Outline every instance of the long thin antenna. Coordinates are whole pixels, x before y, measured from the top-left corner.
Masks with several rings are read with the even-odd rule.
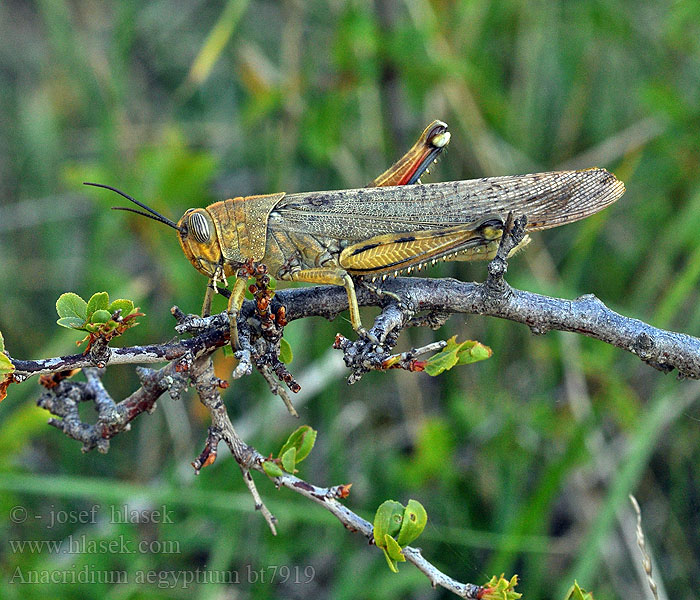
[[[118,210],[131,212],[154,220],[163,223],[167,225],[172,226],[179,230],[171,221],[166,219],[162,219],[158,217],[143,211],[141,211],[127,207],[111,207],[112,210]]]
[[[103,184],[87,182],[84,182],[85,185],[102,188],[112,191],[118,194],[144,209],[150,214],[145,213],[137,210],[123,207],[111,207],[116,210],[123,210],[131,212],[147,217],[165,224],[179,231],[178,225],[174,222],[151,208],[116,188]]]

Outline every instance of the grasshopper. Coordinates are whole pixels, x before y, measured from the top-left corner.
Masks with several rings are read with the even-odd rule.
[[[210,279],[202,312],[208,316],[218,281],[228,285],[227,277],[238,275],[228,301],[232,346],[238,347],[236,319],[243,302],[247,281],[243,268],[254,263],[264,263],[273,277],[280,280],[344,286],[347,292],[351,325],[358,334],[367,335],[361,324],[354,278],[384,278],[440,261],[468,261],[494,258],[510,214],[527,217],[526,232],[547,229],[580,220],[612,204],[625,192],[624,183],[602,168],[495,177],[419,185],[421,177],[451,140],[446,124],[435,120],[401,159],[364,188],[288,194],[284,193],[239,197],[218,202],[207,207],[188,209],[176,223],[115,188],[101,184],[85,183],[115,191],[147,211],[118,207],[153,219],[177,229],[182,250],[194,267]],[[528,235],[512,252],[524,246],[530,240]]]

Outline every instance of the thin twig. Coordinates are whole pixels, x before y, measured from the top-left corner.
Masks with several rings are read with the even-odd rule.
[[[374,545],[373,525],[340,503],[338,499],[347,495],[347,485],[334,486],[329,488],[322,488],[311,484],[289,473],[273,478],[277,485],[294,491],[322,506],[337,518],[349,531],[361,534],[367,539],[370,545]],[[407,561],[411,563],[427,576],[433,587],[440,586],[454,593],[460,597],[468,599],[476,599],[483,588],[475,584],[458,582],[444,573],[423,557],[419,548],[407,546],[402,549]]]

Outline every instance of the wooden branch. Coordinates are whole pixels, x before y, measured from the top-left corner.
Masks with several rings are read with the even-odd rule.
[[[498,317],[527,325],[534,334],[544,334],[551,330],[570,331],[594,338],[632,353],[651,366],[666,372],[677,369],[680,376],[700,380],[700,338],[656,328],[640,320],[624,316],[614,312],[593,295],[588,294],[572,300],[556,298],[516,289],[507,285],[500,294],[494,295],[485,283],[469,283],[451,279],[396,278],[382,282],[382,288],[399,296],[415,311],[444,314],[474,314]],[[323,316],[330,319],[347,308],[347,298],[343,288],[327,287],[302,288],[279,291],[275,298],[276,302],[284,303],[289,321],[310,316]],[[371,292],[358,287],[358,303],[363,306],[383,304]]]
[[[513,288],[507,285],[497,296],[485,284],[463,282],[453,279],[428,279],[411,277],[390,279],[382,283],[383,289],[399,296],[412,312],[434,313],[443,318],[448,314],[474,314],[498,317],[527,325],[534,334],[544,334],[551,330],[570,331],[594,338],[632,353],[651,366],[666,372],[677,369],[680,376],[700,380],[700,339],[689,335],[656,328],[640,320],[624,316],[609,309],[595,296],[588,294],[572,300],[551,297]],[[225,345],[227,341],[227,322],[225,313],[206,318],[192,317],[192,321],[199,324],[201,332],[190,339],[157,345],[113,348],[102,366],[117,364],[144,364],[170,361]],[[314,316],[320,316],[331,319],[347,309],[347,296],[343,288],[331,286],[279,290],[273,300],[273,309],[284,305],[288,321]],[[65,370],[95,366],[94,360],[88,355],[79,354],[49,359],[27,360],[11,359],[16,368],[15,377],[21,380],[27,377]],[[372,292],[357,286],[358,303],[363,306],[393,306]],[[245,301],[241,318],[246,319],[254,313],[253,301]],[[381,325],[376,332],[380,340],[386,338],[386,328]],[[426,318],[421,324],[430,324]]]

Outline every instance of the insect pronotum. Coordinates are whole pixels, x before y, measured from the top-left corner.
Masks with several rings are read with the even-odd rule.
[[[266,264],[272,276],[280,280],[344,286],[347,291],[351,324],[356,331],[363,334],[353,278],[362,276],[373,280],[412,270],[440,260],[488,260],[495,255],[509,214],[527,217],[526,232],[531,232],[567,224],[594,214],[616,201],[625,192],[624,184],[603,168],[496,177],[420,185],[420,178],[451,140],[446,124],[434,120],[404,156],[365,188],[288,194],[284,193],[239,197],[218,202],[207,207],[187,210],[177,224],[117,189],[102,184],[86,183],[115,191],[147,211],[118,207],[157,220],[177,230],[182,250],[195,268],[210,279],[202,314],[210,314],[211,292],[219,282],[236,275],[243,266],[253,262]],[[246,277],[236,279],[229,301],[232,345],[237,346],[236,318],[245,296]],[[527,235],[518,248],[530,241]]]

